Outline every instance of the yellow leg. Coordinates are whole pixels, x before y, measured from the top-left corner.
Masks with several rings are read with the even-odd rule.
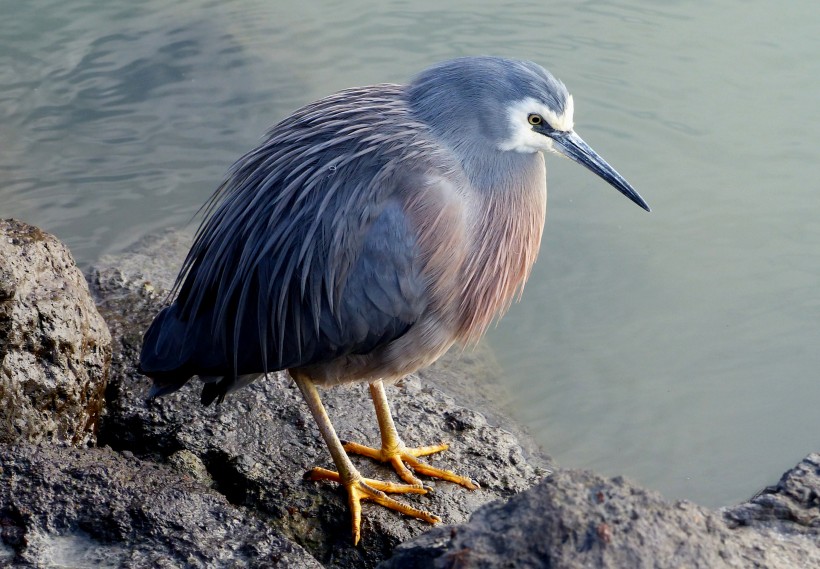
[[[352,528],[354,545],[359,543],[361,529],[361,500],[370,500],[388,508],[431,523],[442,521],[437,516],[388,497],[384,492],[399,493],[426,493],[425,489],[415,486],[389,483],[362,477],[350,460],[336,434],[314,384],[307,376],[291,371],[291,376],[299,388],[314,418],[336,466],[338,473],[321,468],[315,468],[309,473],[312,480],[330,480],[343,484],[348,494],[348,501],[352,516]]]
[[[356,443],[348,442],[344,444],[344,449],[349,452],[369,457],[382,462],[390,463],[404,482],[423,489],[422,483],[407,466],[417,473],[459,484],[471,490],[478,489],[479,485],[473,480],[456,474],[451,471],[437,468],[418,460],[419,457],[446,450],[449,445],[442,443],[437,445],[411,448],[406,447],[398,435],[390,410],[382,380],[378,380],[370,384],[370,389],[380,429],[382,445],[380,450]]]

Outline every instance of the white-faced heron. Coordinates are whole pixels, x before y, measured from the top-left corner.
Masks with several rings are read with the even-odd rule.
[[[383,386],[435,361],[455,343],[469,344],[478,340],[496,316],[502,313],[525,282],[539,250],[546,209],[545,151],[562,153],[595,173],[644,209],[650,208],[631,186],[573,131],[573,100],[562,83],[535,63],[492,57],[468,57],[445,62],[425,70],[407,85],[383,84],[346,90],[305,106],[273,127],[264,143],[240,158],[211,200],[207,216],[179,273],[173,303],[160,312],[144,337],[139,370],[154,380],[151,396],[172,393],[196,375],[205,381],[200,400],[207,405],[269,372],[286,369],[303,394],[339,472],[314,468],[312,478],[338,481],[348,490],[355,543],[360,539],[360,500],[368,500],[430,522],[439,518],[389,497],[386,493],[423,493],[427,490],[410,470],[477,489],[472,480],[425,464],[417,457],[447,449],[447,445],[407,449],[396,432]],[[381,449],[340,443],[315,387],[368,381],[381,433]],[[392,464],[406,485],[362,478],[345,451],[364,454]]]

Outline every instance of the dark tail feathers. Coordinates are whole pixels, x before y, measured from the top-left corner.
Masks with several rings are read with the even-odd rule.
[[[138,370],[142,374],[152,378],[154,382],[147,398],[151,399],[176,391],[184,385],[192,375],[189,363],[193,342],[186,342],[188,328],[187,324],[178,319],[178,309],[176,304],[172,304],[161,311],[154,320],[143,338],[143,343]]]

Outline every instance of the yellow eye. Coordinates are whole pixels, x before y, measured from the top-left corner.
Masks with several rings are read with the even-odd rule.
[[[543,119],[540,115],[536,114],[531,114],[528,116],[528,120],[529,124],[534,125],[534,126],[541,125],[543,121]]]

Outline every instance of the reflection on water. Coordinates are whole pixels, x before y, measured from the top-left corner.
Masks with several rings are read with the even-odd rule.
[[[349,85],[403,80],[433,61],[466,54],[489,53],[533,59],[551,69],[575,94],[577,132],[634,184],[654,209],[647,215],[595,177],[567,161],[549,156],[550,208],[542,252],[523,299],[489,337],[505,369],[516,415],[529,423],[546,450],[562,464],[627,475],[664,492],[708,504],[725,504],[745,498],[817,446],[818,353],[820,234],[816,180],[820,179],[818,108],[820,35],[803,23],[817,21],[819,8],[808,2],[772,10],[760,2],[697,6],[633,2],[479,4],[327,2],[323,3],[215,2],[17,2],[0,23],[0,215],[20,217],[65,239],[82,265],[107,252],[116,252],[163,227],[184,227],[221,179],[232,160],[256,143],[269,125],[303,103]]]

